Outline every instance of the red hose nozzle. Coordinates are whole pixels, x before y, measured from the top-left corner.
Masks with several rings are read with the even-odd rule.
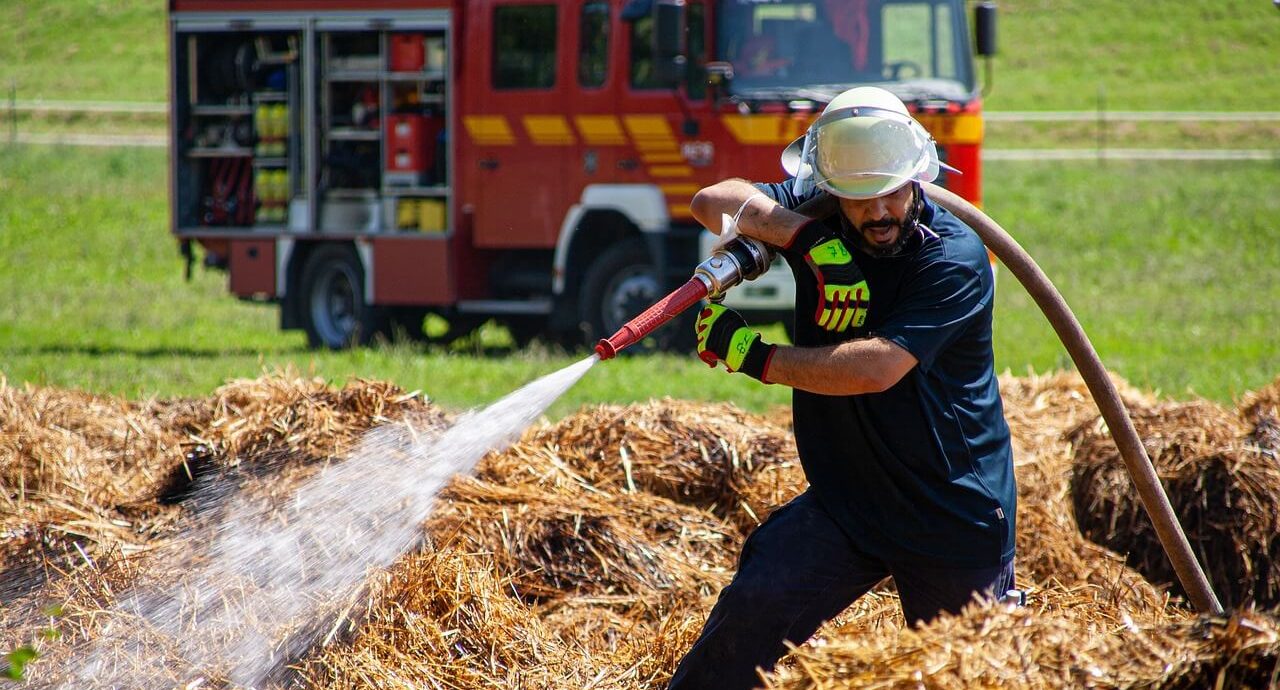
[[[594,348],[597,355],[601,360],[605,360],[613,358],[617,354],[617,350],[613,344],[609,339],[600,339]],[[616,334],[614,337],[618,337]]]
[[[700,277],[694,277],[624,325],[610,337],[600,340],[595,347],[595,351],[601,360],[611,359],[624,348],[640,340],[706,296],[708,292],[708,286]]]

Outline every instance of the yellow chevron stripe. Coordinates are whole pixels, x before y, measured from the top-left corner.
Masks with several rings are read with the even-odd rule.
[[[463,118],[464,124],[470,136],[478,145],[513,145],[515,141],[514,132],[503,115],[470,115]]]
[[[641,157],[643,162],[652,164],[657,163],[683,163],[685,159],[683,155],[677,152],[662,152],[658,153],[642,153]]]
[[[749,145],[785,145],[803,135],[814,118],[810,116],[799,116],[780,114],[755,114],[751,115],[727,115],[722,117],[722,123],[738,143]]]
[[[984,134],[984,122],[981,116],[977,114],[965,114],[957,115],[941,113],[917,114],[913,117],[926,128],[939,144],[976,144],[982,142]]]
[[[523,119],[524,128],[535,145],[572,145],[577,143],[576,138],[573,133],[566,118],[560,115],[526,115]]]
[[[673,196],[690,196],[699,191],[700,186],[696,184],[680,183],[673,183],[669,184],[662,184],[658,185],[664,195]]]
[[[659,144],[674,145],[675,141],[674,134],[664,115],[624,115],[624,122],[626,129],[638,146],[642,146],[646,143],[653,145]]]
[[[727,115],[722,118],[723,123],[730,133],[738,143],[750,145],[766,145],[783,143],[782,128],[783,118],[781,114],[758,115]]]
[[[683,217],[692,216],[690,204],[669,204],[668,207],[669,214],[674,217]]]
[[[575,124],[580,134],[588,145],[622,145],[627,143],[627,138],[617,117],[610,115],[580,115],[575,117]]]
[[[663,166],[651,166],[648,170],[650,175],[654,177],[687,177],[692,175],[693,171],[690,166],[673,165]]]

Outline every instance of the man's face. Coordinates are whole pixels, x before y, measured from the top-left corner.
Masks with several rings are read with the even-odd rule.
[[[839,198],[841,210],[855,232],[860,235],[868,252],[874,255],[891,255],[897,252],[908,237],[904,232],[903,224],[909,212],[913,199],[913,185],[908,184],[887,195],[866,200]]]

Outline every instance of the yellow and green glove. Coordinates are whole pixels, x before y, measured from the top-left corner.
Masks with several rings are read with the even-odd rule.
[[[833,237],[810,246],[805,255],[805,260],[814,274],[818,284],[818,306],[814,317],[818,326],[828,331],[842,332],[851,327],[858,328],[865,324],[870,303],[870,290],[862,273],[854,261],[850,251],[841,239]]]
[[[817,280],[817,306],[814,316],[815,324],[828,331],[840,332],[865,325],[870,303],[870,292],[868,284],[844,241],[827,231],[823,222],[816,219],[805,223],[797,229],[786,248],[804,252],[804,259]]]
[[[766,373],[776,347],[763,341],[760,334],[748,327],[741,314],[717,304],[708,304],[701,311],[695,325],[698,356],[711,367],[722,361],[730,372],[741,372],[767,384]]]

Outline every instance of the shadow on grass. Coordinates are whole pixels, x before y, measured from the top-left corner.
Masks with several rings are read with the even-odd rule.
[[[289,346],[265,350],[245,347],[197,348],[181,346],[171,347],[131,347],[120,345],[74,344],[38,344],[5,348],[0,353],[11,355],[80,355],[96,357],[107,356],[125,356],[148,359],[183,357],[198,359],[213,359],[222,357],[299,354],[319,351],[311,350],[305,346]]]

